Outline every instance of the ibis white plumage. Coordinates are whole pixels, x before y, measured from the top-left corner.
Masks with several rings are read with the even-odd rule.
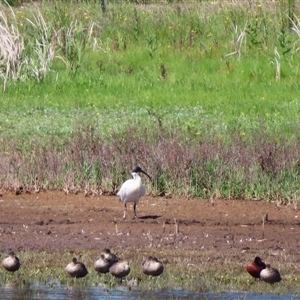
[[[121,188],[117,194],[120,198],[121,202],[125,203],[124,204],[124,213],[123,218],[126,219],[127,203],[128,202],[133,202],[134,214],[134,218],[136,218],[136,206],[139,201],[139,200],[145,193],[145,187],[142,183],[141,178],[138,173],[142,173],[148,176],[151,181],[151,177],[144,171],[139,167],[137,165],[132,171],[132,179],[130,179],[126,181],[122,184]]]

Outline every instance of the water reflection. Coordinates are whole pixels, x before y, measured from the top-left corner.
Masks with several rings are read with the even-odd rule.
[[[154,291],[144,291],[138,288],[119,287],[111,289],[107,289],[102,287],[88,287],[84,288],[75,286],[70,287],[65,285],[60,285],[50,286],[37,283],[23,286],[21,288],[12,284],[8,284],[0,288],[0,296],[1,300],[73,300],[94,300],[103,299],[120,300],[147,299],[151,300],[158,299],[173,300],[178,299],[199,299],[203,300],[236,299],[259,300],[283,300],[298,299],[299,295],[294,295],[290,294],[286,295],[264,294],[255,294],[248,292],[229,292],[220,294],[216,293],[202,293],[190,292],[179,289]]]

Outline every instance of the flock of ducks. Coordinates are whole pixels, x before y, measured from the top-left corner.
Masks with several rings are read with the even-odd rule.
[[[115,277],[121,279],[127,276],[130,272],[129,264],[127,260],[121,260],[108,249],[104,249],[101,253],[99,258],[94,262],[94,269],[99,273],[110,273]],[[258,279],[258,278],[268,283],[273,284],[282,280],[278,270],[263,262],[261,258],[257,256],[253,261],[249,263],[246,267],[247,272],[254,278]],[[158,276],[162,274],[164,270],[164,264],[154,256],[150,256],[142,262],[142,271],[145,275],[152,276]],[[74,257],[71,263],[68,264],[65,269],[70,276],[74,278],[80,278],[84,277],[89,273],[85,265]],[[13,272],[17,271],[21,265],[20,261],[13,251],[10,251],[8,257],[4,258],[1,265],[8,271]]]
[[[265,264],[260,257],[256,256],[254,260],[248,264],[246,268],[248,273],[253,277],[255,278],[259,278],[264,281],[271,284],[282,281],[281,280],[281,276],[278,270],[274,268],[271,267],[270,264]]]
[[[121,279],[127,276],[130,272],[130,268],[129,264],[127,260],[121,260],[114,254],[110,250],[106,248],[101,252],[100,257],[96,260],[94,264],[94,268],[97,272],[102,274],[109,273],[115,277]],[[142,264],[142,272],[146,275],[154,276],[158,276],[162,274],[164,270],[163,263],[155,257],[149,256]],[[88,273],[87,269],[84,263],[80,262],[75,258],[73,258],[72,262],[66,266],[66,271],[71,277],[78,278],[86,276]]]
[[[114,254],[108,249],[104,249],[101,253],[99,258],[94,262],[94,268],[97,272],[102,274],[109,273],[115,277],[121,279],[125,277],[130,273],[130,269],[129,264],[127,260],[121,260]],[[158,276],[162,274],[164,270],[163,263],[153,256],[149,256],[142,264],[142,271],[145,275],[154,276]],[[84,277],[89,273],[84,263],[79,261],[74,257],[71,263],[68,264],[65,269],[70,276],[74,278],[80,278]],[[8,271],[13,272],[17,271],[21,265],[20,261],[13,251],[10,251],[8,256],[2,260],[2,266]]]

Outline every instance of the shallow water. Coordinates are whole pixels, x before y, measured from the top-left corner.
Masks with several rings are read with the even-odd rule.
[[[266,300],[282,300],[299,299],[299,295],[289,294],[284,295],[268,294],[258,294],[247,292],[237,292],[215,293],[189,292],[181,289],[146,291],[136,288],[121,287],[109,289],[102,287],[86,287],[86,288],[62,285],[58,285],[54,287],[37,283],[21,288],[10,285],[7,285],[0,288],[0,300],[24,300],[28,299],[33,300],[89,300],[108,299],[115,300],[152,299],[165,299],[169,300],[174,299],[201,299],[205,300],[230,299]]]

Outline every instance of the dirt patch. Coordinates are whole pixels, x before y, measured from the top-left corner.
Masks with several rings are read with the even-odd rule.
[[[279,206],[275,204],[261,201],[219,200],[212,202],[206,200],[177,198],[166,199],[162,197],[143,197],[137,207],[138,219],[132,219],[133,215],[132,206],[128,205],[127,220],[123,220],[123,206],[117,197],[112,196],[92,197],[86,197],[82,195],[66,195],[62,192],[55,191],[35,194],[21,194],[3,193],[0,199],[0,251],[5,252],[10,248],[15,249],[41,250],[46,249],[100,249],[104,248],[145,247],[151,246],[156,248],[173,247],[179,249],[216,251],[224,252],[233,250],[248,251],[254,254],[267,251],[274,256],[280,253],[290,254],[296,261],[300,250],[300,212],[293,206]]]

